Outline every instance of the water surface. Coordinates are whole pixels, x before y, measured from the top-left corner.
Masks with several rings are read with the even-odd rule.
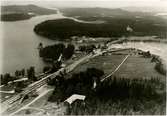
[[[65,18],[60,14],[53,14],[55,15],[50,15],[40,16],[34,17],[28,20],[11,22],[0,22],[1,23],[1,27],[2,29],[0,30],[2,35],[0,39],[1,41],[1,49],[0,47],[1,55],[0,60],[2,65],[0,74],[1,73],[5,73],[8,72],[13,73],[17,69],[27,68],[31,66],[35,66],[36,71],[38,72],[42,71],[43,66],[46,65],[42,60],[43,59],[39,58],[37,46],[41,41],[44,45],[48,45],[56,43],[56,41],[51,40],[43,38],[44,37],[39,36],[34,33],[33,29],[35,25],[49,19],[54,19]]]

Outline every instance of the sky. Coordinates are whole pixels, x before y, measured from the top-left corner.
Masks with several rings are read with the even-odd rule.
[[[18,0],[4,0],[0,3],[3,5],[4,3],[7,4],[32,4],[45,5],[49,5],[59,7],[105,7],[109,8],[124,7],[130,7],[128,6],[135,7],[158,7],[167,8],[167,0]]]

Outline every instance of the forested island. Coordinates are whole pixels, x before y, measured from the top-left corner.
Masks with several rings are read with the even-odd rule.
[[[39,35],[44,36],[50,39],[56,39],[63,40],[70,39],[70,37],[75,36],[99,37],[111,37],[132,36],[157,36],[161,38],[165,38],[166,37],[167,25],[167,21],[161,17],[155,16],[154,15],[150,13],[136,12],[131,12],[120,9],[97,8],[67,8],[61,9],[60,7],[60,11],[64,14],[63,15],[70,17],[73,17],[77,19],[85,21],[89,21],[90,23],[82,22],[78,22],[71,19],[65,19],[51,20],[45,21],[35,26],[34,31]],[[129,26],[134,30],[130,34],[127,30],[127,26]],[[91,23],[93,21],[100,21],[104,23]]]
[[[131,35],[138,36],[154,36],[165,37],[166,35],[167,27],[167,23],[163,21],[158,21],[158,23],[157,25],[155,21],[152,21],[148,19],[143,19],[139,22],[134,19],[126,18],[117,18],[101,17],[101,19],[106,20],[110,20],[105,23],[101,24],[97,24],[83,23],[77,22],[71,19],[65,19],[51,20],[45,21],[35,26],[34,30],[37,34],[42,36],[47,37],[50,39],[56,39],[63,40],[68,39],[73,36],[79,36],[98,37],[118,37]],[[132,31],[131,33],[127,32],[126,28],[129,24],[133,29],[133,33]]]
[[[29,19],[34,16],[39,15],[43,15],[56,14],[57,12],[56,10],[52,10],[50,9],[44,8],[34,5],[10,5],[8,6],[1,6],[1,21],[15,21]]]

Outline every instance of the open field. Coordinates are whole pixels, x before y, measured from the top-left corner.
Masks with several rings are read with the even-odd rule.
[[[146,78],[157,77],[165,81],[165,76],[164,76],[156,71],[154,68],[155,67],[155,63],[153,62],[151,62],[151,58],[145,58],[140,55],[135,54],[135,52],[133,49],[133,54],[131,54],[118,70],[119,71],[116,71],[114,75],[118,77],[131,78]],[[109,53],[104,55],[98,56],[92,59],[91,59],[87,62],[80,65],[76,67],[72,73],[77,73],[81,71],[85,71],[87,68],[91,68],[93,67],[104,70],[105,76],[114,71],[117,67],[122,61],[125,57],[125,56],[131,52],[129,49],[124,49],[126,50],[117,50],[119,51]]]
[[[104,70],[105,75],[106,75],[112,72],[122,61],[125,57],[127,55],[108,55],[106,56],[98,56],[92,59],[91,59],[87,62],[78,66],[74,69],[73,73],[77,73],[81,71],[85,71],[87,68],[97,67],[96,68]]]
[[[144,78],[159,77],[159,78],[164,80],[165,78],[166,77],[160,74],[154,69],[155,65],[155,63],[151,63],[151,58],[145,58],[141,56],[130,56],[122,66],[115,74],[115,76],[119,77],[128,78]]]

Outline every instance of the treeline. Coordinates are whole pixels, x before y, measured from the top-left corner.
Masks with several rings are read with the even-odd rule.
[[[90,53],[91,52],[95,49],[96,49],[96,47],[93,43],[92,45],[80,45],[79,47],[79,51],[84,52]]]
[[[158,94],[156,92],[156,86],[160,85],[161,83],[159,79],[160,78],[143,79],[142,78],[138,79],[121,78],[117,77],[111,77],[99,85],[97,89],[96,94],[99,98],[104,100],[111,99],[111,98],[115,100],[120,100],[128,98],[133,99],[144,99],[142,98],[151,99],[156,98]]]
[[[35,75],[35,67],[31,66],[28,70],[27,68],[27,76],[30,81],[37,81],[38,80],[36,76]]]
[[[51,66],[44,66],[43,69],[43,73],[47,74],[56,72],[57,71],[61,68],[62,62],[60,61],[55,61],[57,62],[53,62]]]
[[[3,85],[7,85],[9,81],[13,81],[17,79],[16,77],[11,75],[10,73],[7,73],[3,75],[1,73],[0,78],[0,84]]]
[[[62,57],[66,60],[70,58],[71,58],[72,54],[73,55],[75,48],[75,46],[71,44],[68,44],[67,47],[63,44],[59,43],[61,44],[50,45],[52,46],[47,46],[42,49],[40,49],[39,53],[40,51],[40,57],[44,58],[45,59],[57,60],[62,53]]]
[[[21,69],[23,70],[16,70],[15,73],[16,78],[17,77],[21,76],[24,77],[26,72],[25,69]]]
[[[144,18],[137,22],[136,19],[137,18],[114,18],[110,17],[110,22],[108,18],[107,21],[106,23],[98,24],[83,23],[77,22],[71,19],[65,19],[51,20],[45,21],[35,26],[34,31],[38,34],[42,36],[48,37],[50,39],[56,39],[63,40],[70,39],[70,37],[75,36],[79,36],[98,37],[117,37],[133,35],[136,36],[158,36],[163,37],[161,36],[166,36],[167,26],[166,28],[166,23],[163,21],[162,21],[147,19]],[[129,25],[133,28],[133,32],[129,33],[128,33],[126,29],[127,25]],[[100,19],[103,20],[103,17]],[[104,16],[104,20],[105,22],[105,18]]]
[[[7,85],[8,83],[8,82],[12,81],[13,82],[15,80],[27,77],[29,80],[30,81],[34,81],[38,80],[36,76],[35,75],[35,67],[32,66],[26,70],[24,69],[20,70],[16,70],[15,73],[15,75],[11,75],[10,73],[2,74],[0,76],[0,84],[3,85]]]

